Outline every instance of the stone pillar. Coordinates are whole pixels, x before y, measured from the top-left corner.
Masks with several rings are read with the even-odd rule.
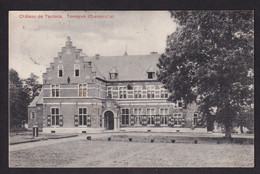
[[[103,124],[105,124],[104,120],[104,116],[102,116],[102,129],[105,129],[105,125]]]
[[[117,124],[117,114],[115,114],[114,117],[114,130],[117,130],[118,129]]]

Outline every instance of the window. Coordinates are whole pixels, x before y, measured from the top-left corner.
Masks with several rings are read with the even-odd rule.
[[[59,125],[59,121],[60,119],[59,116],[60,118],[59,112],[59,108],[51,108],[51,125]]]
[[[88,62],[88,66],[91,67],[91,62]]]
[[[161,123],[163,125],[167,125],[168,124],[168,120],[169,110],[168,108],[162,108],[160,109]]]
[[[80,65],[79,64],[75,64],[74,67],[74,75],[75,77],[79,77],[80,75]]]
[[[178,102],[178,107],[182,107],[182,102]]]
[[[79,84],[78,95],[80,97],[86,97],[87,95],[87,84]]]
[[[148,79],[153,79],[154,78],[154,74],[156,73],[153,72],[148,72]]]
[[[153,86],[148,86],[147,89],[147,98],[154,98],[155,87]]]
[[[110,79],[114,80],[117,79],[118,75],[117,73],[110,73]]]
[[[31,119],[34,119],[35,117],[35,112],[31,112]]]
[[[141,118],[142,113],[142,109],[140,108],[134,108],[135,123],[137,125],[141,125],[142,123],[142,116]]]
[[[129,125],[129,109],[122,109],[122,113],[121,124],[124,125]]]
[[[118,88],[117,86],[113,86],[112,90],[113,88],[112,94],[112,98],[119,98],[119,96],[118,91],[119,93]]]
[[[197,125],[198,121],[198,113],[194,113],[193,124],[196,125]]]
[[[168,98],[168,92],[165,88],[161,87],[161,98]]]
[[[182,125],[182,114],[180,113],[175,113],[174,116],[174,124],[177,125]]]
[[[148,121],[148,125],[154,125],[154,121],[155,117],[154,119],[155,115],[155,109],[153,108],[147,108]]]
[[[112,87],[108,87],[107,90],[107,94],[108,98],[112,98]]]
[[[119,87],[119,97],[122,98],[127,98],[127,90],[126,92],[127,88],[128,87]]]
[[[83,126],[86,125],[87,125],[87,108],[79,108],[79,115],[78,113],[79,117],[79,125]]]
[[[60,86],[58,85],[51,85],[51,97],[59,97],[60,95],[59,94],[59,90]]]
[[[134,87],[134,98],[142,98],[142,87],[141,86],[138,86]]]
[[[59,79],[61,77],[63,77],[63,65],[58,65],[58,75]]]

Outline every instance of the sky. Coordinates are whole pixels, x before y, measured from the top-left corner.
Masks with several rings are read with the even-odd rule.
[[[73,46],[83,49],[83,52],[89,56],[93,56],[96,54],[103,56],[114,56],[123,55],[127,47],[127,55],[144,55],[153,52],[163,53],[165,49],[167,36],[176,30],[176,25],[173,21],[168,11],[11,11],[9,14],[9,68],[15,69],[18,73],[20,78],[28,78],[31,72],[39,76],[39,82],[42,83],[42,74],[46,72],[46,69],[53,60],[65,45],[68,36],[70,36],[72,41]]]

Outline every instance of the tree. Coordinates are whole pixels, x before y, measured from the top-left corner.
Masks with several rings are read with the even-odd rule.
[[[177,30],[167,37],[167,46],[164,54],[162,54],[157,65],[160,71],[157,74],[159,81],[162,82],[172,95],[167,99],[170,101],[183,100],[186,106],[194,102],[198,102],[200,106],[199,109],[203,116],[208,117],[214,115],[217,122],[224,125],[225,129],[225,137],[231,138],[231,131],[234,124],[238,122],[243,115],[241,111],[243,107],[252,105],[253,101],[253,57],[254,49],[253,44],[254,30],[253,11],[171,11],[171,16],[178,25]]]
[[[27,91],[23,88],[23,84],[21,79],[20,79],[18,74],[15,70],[11,69],[9,72],[9,78],[10,104],[10,123],[11,127],[21,127],[22,123],[22,121],[27,120],[27,107],[29,103],[29,97]]]
[[[38,96],[41,88],[42,88],[42,84],[39,84],[38,79],[39,77],[32,73],[31,73],[29,78],[28,78],[24,80],[23,79],[24,85],[24,87],[28,94],[29,94],[30,98],[30,102],[36,97],[34,96]]]

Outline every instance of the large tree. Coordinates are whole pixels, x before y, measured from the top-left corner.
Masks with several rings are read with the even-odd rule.
[[[167,47],[164,54],[161,55],[158,65],[159,69],[158,75],[158,79],[162,82],[172,95],[169,98],[170,101],[183,100],[186,106],[194,101],[199,103],[201,113],[206,117],[214,117],[218,123],[223,124],[226,132],[225,137],[231,138],[231,131],[234,124],[240,122],[244,114],[245,108],[252,108],[253,102],[253,57],[254,49],[253,45],[254,31],[253,11],[171,11],[171,15],[173,19],[178,25],[177,30],[167,37]],[[249,117],[253,117],[252,113]]]
[[[22,122],[27,120],[27,107],[29,103],[29,96],[26,90],[24,89],[22,80],[20,79],[18,73],[14,70],[12,68],[9,72],[9,87],[10,115],[10,124],[11,128],[17,127],[21,127],[22,123]]]

